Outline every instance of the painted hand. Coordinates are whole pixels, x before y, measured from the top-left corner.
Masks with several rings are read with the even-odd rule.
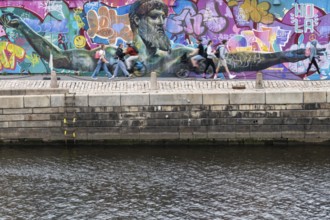
[[[5,28],[17,28],[19,25],[21,20],[19,16],[15,15],[12,13],[4,13],[0,18],[0,24]]]
[[[129,20],[128,15],[117,15],[115,11],[104,6],[101,6],[98,11],[92,10],[88,11],[87,16],[87,21],[90,28],[86,31],[91,39],[97,36],[101,38],[108,39],[110,44],[116,44],[116,38],[120,36],[127,41],[131,41],[133,37],[133,34],[129,26]],[[111,22],[115,21],[115,23]]]

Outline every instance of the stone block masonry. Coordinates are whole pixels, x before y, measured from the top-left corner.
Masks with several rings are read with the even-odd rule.
[[[37,140],[46,141],[125,141],[129,140],[133,143],[141,141],[159,141],[163,140],[198,141],[253,141],[274,141],[278,140],[306,142],[325,142],[330,140],[330,104],[329,91],[292,89],[288,91],[260,90],[251,89],[246,91],[225,90],[196,92],[186,91],[180,91],[180,93],[171,93],[163,91],[153,91],[136,93],[88,94],[81,93],[45,94],[0,95],[0,140],[4,142],[11,141],[33,141]]]

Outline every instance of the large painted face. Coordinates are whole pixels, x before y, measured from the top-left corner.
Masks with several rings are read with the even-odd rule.
[[[157,9],[153,9],[145,16],[140,19],[138,27],[138,32],[141,37],[144,41],[146,43],[147,47],[156,48],[160,48],[158,49],[166,51],[170,50],[170,42],[164,31],[164,25],[166,16],[164,11]]]

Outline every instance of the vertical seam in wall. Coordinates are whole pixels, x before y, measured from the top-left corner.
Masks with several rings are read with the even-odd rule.
[[[23,103],[23,108],[26,108],[25,103],[25,95],[23,95],[23,101],[22,99]],[[33,112],[33,107],[32,110]]]
[[[232,92],[228,91],[228,105],[231,105],[231,93]]]
[[[152,106],[151,105],[151,100],[149,99],[151,99],[150,95],[150,91],[148,94],[148,107]]]
[[[305,103],[305,92],[307,91],[302,91],[302,103],[303,107]]]
[[[204,105],[204,93],[202,92],[201,96],[202,94],[202,105]]]
[[[326,103],[328,103],[328,91],[326,91]]]

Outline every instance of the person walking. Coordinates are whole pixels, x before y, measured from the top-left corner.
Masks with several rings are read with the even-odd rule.
[[[97,80],[97,75],[100,71],[102,66],[103,69],[106,73],[109,79],[112,77],[112,76],[108,69],[106,64],[110,63],[105,59],[105,46],[106,45],[102,44],[100,49],[97,51],[96,52],[95,58],[98,59],[97,65],[91,77],[92,79]]]
[[[310,62],[305,75],[303,79],[306,80],[308,80],[307,75],[310,69],[313,64],[316,68],[319,75],[320,75],[320,70],[318,65],[316,61],[317,56],[318,58],[317,51],[317,47],[316,49],[317,43],[316,39],[315,41],[314,39],[312,42],[311,40],[311,45],[309,49],[310,50],[309,57],[308,57],[310,61]]]
[[[217,48],[219,51],[219,59],[216,71],[216,73],[218,73],[220,69],[221,65],[224,66],[226,72],[230,80],[236,77],[236,75],[230,73],[230,72],[227,65],[226,58],[225,60],[226,55],[228,52],[227,45],[226,47],[227,40],[222,40],[222,41],[221,45]]]
[[[125,53],[126,55],[130,55],[128,56],[130,57],[126,58],[125,63],[127,67],[127,69],[130,73],[133,68],[133,65],[135,61],[139,58],[137,49],[134,47],[132,42],[127,42],[127,47]]]
[[[126,68],[125,63],[125,58],[124,58],[126,54],[123,51],[123,45],[124,44],[120,43],[117,49],[115,55],[116,53],[117,59],[117,63],[116,67],[114,71],[114,74],[111,79],[117,77],[119,69],[121,69],[124,74],[126,77],[130,77],[130,75]]]
[[[213,51],[212,44],[213,46],[213,41],[211,40],[209,40],[207,45],[206,54],[206,65],[204,71],[203,76],[205,79],[205,74],[206,74],[209,67],[210,66],[212,67],[213,73],[212,77],[216,78],[216,71],[215,73],[216,68],[214,62],[213,63],[213,58],[217,58],[216,57]]]
[[[192,66],[196,68],[199,68],[198,62],[203,59],[205,59],[204,56],[204,44],[203,46],[202,41],[201,39],[197,39],[197,43],[198,43],[197,49],[196,49],[190,54],[189,54],[191,57]]]

